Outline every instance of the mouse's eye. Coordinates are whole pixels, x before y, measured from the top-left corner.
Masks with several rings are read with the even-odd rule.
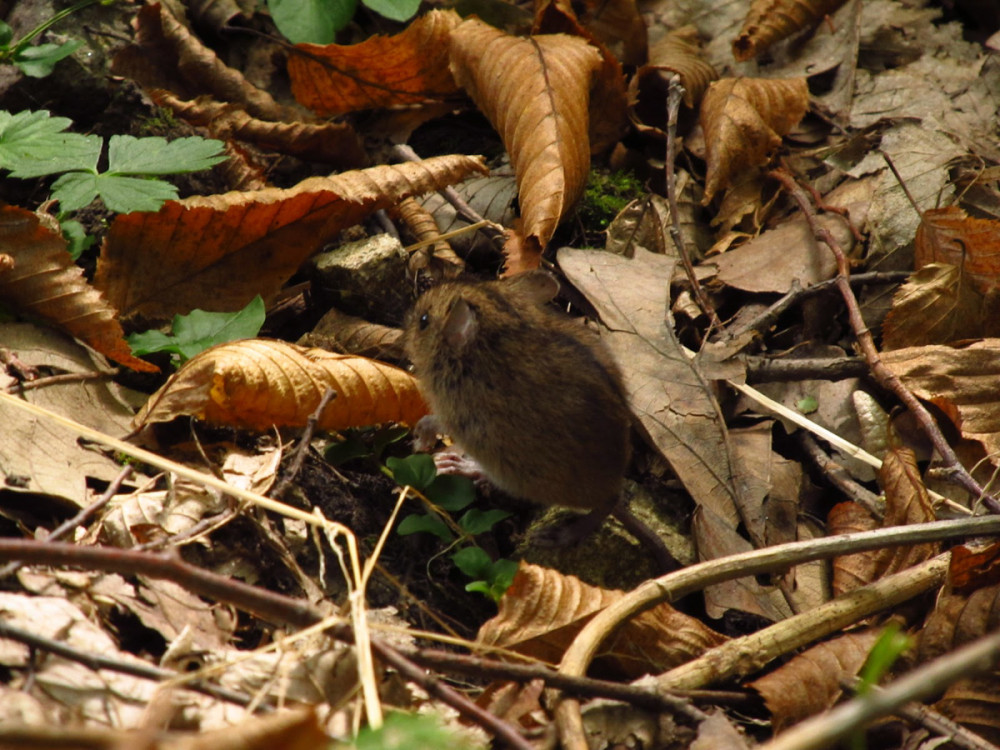
[[[420,330],[426,329],[430,321],[430,317],[429,313],[425,312],[420,317],[418,323]]]

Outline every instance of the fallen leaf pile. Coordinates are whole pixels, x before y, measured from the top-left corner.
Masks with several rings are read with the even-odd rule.
[[[22,49],[39,20],[16,4],[9,13],[9,74],[0,85],[0,304],[0,580],[0,746],[238,745],[242,747],[832,747],[846,743],[882,748],[1000,746],[1000,636],[998,632],[1000,407],[1000,13],[985,3],[894,0],[754,0],[744,3],[593,0],[427,7],[405,24],[379,16],[390,4],[367,0],[333,44],[277,39],[277,6],[92,5]],[[617,363],[635,427],[624,502],[685,567],[665,573],[616,519],[574,546],[539,545],[569,511],[537,508],[444,471],[470,468],[432,419],[406,357],[407,337],[427,323],[407,315],[420,291],[451,279],[511,276],[544,268],[562,282],[556,304],[591,329]],[[94,148],[124,134],[134,152],[179,140],[221,153],[183,172],[159,210],[116,213],[97,202],[78,212],[37,160],[72,133]],[[25,62],[59,53],[65,36],[86,43],[45,75]],[[564,441],[570,420],[546,426],[545,441]],[[437,464],[411,447],[441,440]],[[81,232],[95,240],[78,258],[69,252]],[[528,438],[510,431],[503,459]],[[472,426],[501,417],[470,408]]]

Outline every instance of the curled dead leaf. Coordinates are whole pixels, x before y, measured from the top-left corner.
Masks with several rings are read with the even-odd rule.
[[[737,61],[746,61],[766,50],[773,44],[815,24],[844,4],[847,0],[754,0],[748,11],[742,27],[733,44],[733,55]]]
[[[706,184],[703,203],[707,204],[718,190],[728,185],[735,176],[750,168],[766,164],[781,143],[781,137],[802,119],[808,108],[808,90],[805,78],[775,79],[726,78],[710,84],[701,104],[700,117],[706,143],[707,157]]]
[[[13,206],[2,206],[0,210],[0,255],[10,259],[9,269],[0,274],[0,298],[15,311],[37,316],[55,327],[83,341],[110,359],[134,370],[144,372],[158,372],[160,368],[133,356],[124,336],[117,312],[85,278],[83,271],[71,258],[59,228],[46,226],[53,218]]]
[[[277,426],[304,426],[328,387],[337,394],[320,417],[318,426],[327,431],[391,422],[413,424],[428,411],[412,375],[388,364],[360,357],[307,348],[269,339],[247,339],[214,346],[190,359],[150,398],[134,419],[136,426],[171,420],[179,416],[188,415],[211,423],[264,431]]]
[[[498,614],[481,627],[477,639],[479,643],[506,648],[557,664],[579,630],[597,613],[624,596],[624,592],[591,586],[572,576],[522,561],[512,584],[500,602]],[[634,677],[662,671],[678,665],[728,640],[695,619],[680,613],[665,603],[632,619],[617,632],[613,639],[603,644],[601,662],[624,675]]]
[[[288,70],[295,99],[323,117],[359,110],[413,104],[442,99],[458,91],[448,69],[448,47],[450,34],[462,20],[453,10],[433,10],[413,21],[403,32],[392,36],[374,36],[356,45],[332,45],[298,44],[289,58]]]
[[[511,36],[475,19],[463,22],[452,34],[450,65],[456,81],[465,89],[498,131],[514,165],[518,185],[524,238],[537,258],[552,236],[559,221],[583,193],[590,167],[589,120],[589,94],[593,76],[602,64],[599,51],[579,38],[559,34],[520,38]]]

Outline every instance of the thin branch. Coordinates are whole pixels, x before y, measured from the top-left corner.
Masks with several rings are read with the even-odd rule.
[[[964,467],[931,415],[917,398],[883,362],[877,349],[870,331],[864,321],[856,298],[849,284],[850,268],[848,259],[832,233],[820,226],[806,195],[787,171],[779,169],[771,171],[769,175],[778,180],[799,205],[817,240],[827,245],[835,256],[838,268],[837,285],[846,304],[849,320],[859,346],[877,382],[895,395],[912,413],[952,473],[950,478],[980,501],[993,513],[1000,513],[1000,502],[983,488]]]

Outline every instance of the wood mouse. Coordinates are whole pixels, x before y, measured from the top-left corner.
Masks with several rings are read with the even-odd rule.
[[[559,282],[548,272],[532,271],[492,282],[444,282],[421,294],[408,318],[404,339],[422,391],[432,411],[415,429],[417,449],[430,450],[439,431],[449,434],[493,484],[509,494],[546,505],[562,505],[590,512],[543,541],[562,543],[579,540],[599,527],[609,513],[614,513],[628,531],[649,546],[665,569],[678,567],[660,538],[629,511],[622,501],[623,476],[629,459],[631,416],[617,363],[595,332],[544,307],[559,291]],[[471,474],[476,466],[439,453],[438,467],[442,472]]]

